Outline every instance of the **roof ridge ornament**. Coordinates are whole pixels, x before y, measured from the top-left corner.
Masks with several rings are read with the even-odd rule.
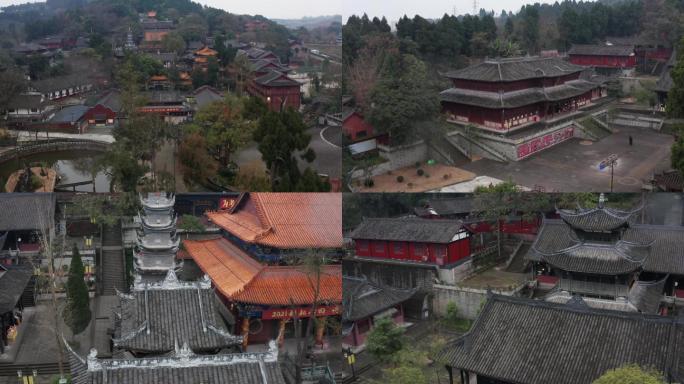
[[[604,209],[605,205],[605,203],[607,200],[604,193],[600,193],[598,203],[598,208],[603,209]]]

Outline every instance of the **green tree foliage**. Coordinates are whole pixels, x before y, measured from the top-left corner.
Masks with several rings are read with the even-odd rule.
[[[439,103],[436,92],[429,87],[426,64],[414,56],[406,54],[398,54],[396,55],[388,55],[381,71],[379,80],[370,94],[370,108],[366,116],[368,120],[379,132],[388,134],[393,145],[404,143],[415,137],[413,130],[417,123],[433,120],[438,114],[439,108]]]
[[[391,319],[385,318],[376,321],[366,340],[366,348],[371,355],[377,360],[384,363],[392,361],[396,358],[399,351],[401,351],[405,344],[404,335],[404,329],[397,326],[393,323]]]
[[[205,226],[204,226],[199,218],[195,216],[186,214],[181,217],[179,228],[185,231],[190,232],[202,232],[205,230]]]
[[[666,382],[661,373],[653,369],[644,369],[635,364],[630,364],[619,368],[608,371],[591,384],[665,384]]]
[[[253,136],[254,140],[258,143],[258,148],[262,155],[262,158],[270,172],[272,191],[329,191],[330,185],[322,181],[310,170],[303,173],[298,169],[297,152],[306,151],[298,157],[311,163],[315,158],[315,154],[312,149],[308,148],[311,138],[300,114],[291,109],[281,112],[266,112],[260,119]]]
[[[173,52],[179,55],[183,54],[186,48],[186,44],[184,39],[179,33],[174,31],[166,35],[162,38],[161,45],[164,52]]]
[[[233,95],[228,95],[225,99],[213,103],[205,107],[199,111],[193,123],[187,129],[201,132],[206,139],[207,146],[210,152],[219,162],[222,167],[228,166],[230,160],[230,156],[249,142],[257,126],[254,121],[244,118],[245,106],[247,102],[247,98],[239,98]]]
[[[16,96],[26,89],[26,81],[20,70],[11,67],[10,69],[0,70],[0,110],[4,110],[9,102]]]
[[[678,57],[677,58],[676,64],[672,69],[670,74],[673,82],[673,85],[668,94],[666,106],[666,110],[669,117],[678,118],[684,118],[684,37],[680,42],[677,52]]]
[[[207,179],[211,179],[215,178],[218,168],[217,162],[209,153],[205,137],[199,131],[185,136],[179,147],[179,159],[182,166],[184,181],[190,185],[202,185],[206,184]]]
[[[682,174],[684,174],[684,137],[682,134],[684,133],[684,129],[680,128],[679,131],[680,133],[678,138],[673,144],[671,148],[671,164],[672,168],[678,170]]]
[[[428,384],[428,380],[420,367],[413,364],[405,364],[397,367],[387,369],[383,371],[383,383],[390,384]]]
[[[521,10],[518,16],[521,18],[519,34],[518,36],[524,48],[531,53],[535,53],[538,51],[539,43],[539,12],[538,8],[534,6],[526,5]]]
[[[120,144],[116,143],[109,152],[106,153],[104,157],[105,164],[107,165],[107,173],[111,180],[112,184],[116,186],[116,190],[124,192],[135,192],[138,183],[148,170],[148,167],[140,163],[137,158],[128,151]]]
[[[75,335],[84,331],[90,322],[91,314],[89,303],[88,289],[84,279],[84,267],[77,247],[75,244],[73,248],[68,280],[66,285],[67,303],[67,307],[64,313],[64,318],[66,323]]]
[[[391,29],[385,18],[381,19],[375,18],[372,20],[365,14],[360,17],[353,15],[348,18],[347,22],[342,28],[342,37],[344,42],[343,47],[343,57],[346,62],[353,62],[357,57],[359,52],[365,45],[364,41],[366,36],[374,34],[386,34],[390,33]]]
[[[178,32],[185,40],[187,42],[202,40],[207,36],[208,30],[208,26],[206,21],[202,15],[198,13],[193,13],[181,18],[177,28]]]

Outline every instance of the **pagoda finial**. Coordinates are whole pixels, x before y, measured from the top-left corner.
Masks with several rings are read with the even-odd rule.
[[[598,208],[603,209],[606,201],[608,201],[607,200],[604,193],[600,193],[598,204]]]

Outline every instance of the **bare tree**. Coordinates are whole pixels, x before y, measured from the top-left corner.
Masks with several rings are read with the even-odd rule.
[[[37,210],[39,238],[42,256],[47,259],[48,273],[47,285],[51,295],[51,308],[54,319],[54,334],[58,352],[58,362],[60,377],[64,379],[64,356],[62,346],[62,341],[59,334],[60,312],[58,304],[56,291],[57,277],[54,266],[55,260],[55,253],[59,251],[60,256],[63,254],[64,242],[55,231],[55,225],[54,212],[50,212],[51,206],[39,205],[33,208]]]

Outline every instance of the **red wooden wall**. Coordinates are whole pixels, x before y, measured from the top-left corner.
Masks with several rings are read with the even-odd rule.
[[[458,261],[470,256],[470,236],[463,239],[457,240],[448,244],[423,243],[413,242],[392,241],[355,239],[356,256],[371,257],[418,262],[440,265],[450,264]]]

